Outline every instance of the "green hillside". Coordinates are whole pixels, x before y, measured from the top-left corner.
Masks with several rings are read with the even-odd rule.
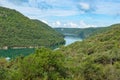
[[[114,24],[116,25],[112,25],[106,30],[105,31],[95,35],[84,40],[79,42],[76,42],[68,46],[64,46],[57,50],[52,50],[44,48],[37,49],[34,53],[35,54],[29,54],[31,55],[25,57],[23,56],[17,58],[13,60],[8,61],[3,58],[0,58],[0,79],[5,80],[120,80],[120,24]]]
[[[65,40],[64,42],[63,36],[64,35],[62,35],[51,28],[51,27],[44,23],[40,21],[36,20],[31,20],[23,15],[17,11],[11,9],[0,7],[0,48],[2,48],[6,46],[10,48],[13,47],[41,47],[39,46],[51,47],[56,46],[60,44],[64,44]]]
[[[119,80],[120,78],[119,73],[120,75],[120,24],[114,24],[116,25],[111,25],[106,31],[98,34],[82,41],[80,42],[76,42],[67,47],[63,47],[60,49],[61,53],[65,54],[66,58],[66,63],[65,65],[70,69],[71,73],[71,75],[73,75],[75,80],[80,80],[78,79],[85,80]]]
[[[90,27],[92,28],[55,28],[55,30],[64,35],[67,36],[71,35],[72,36],[76,36],[81,38],[84,39],[91,36],[92,35],[96,35],[94,34],[100,33],[106,30],[108,28],[106,27],[100,27],[96,28]]]
[[[108,27],[109,28],[102,29],[93,35],[81,41],[76,42],[68,46],[62,46],[60,49],[56,50],[52,50],[44,48],[37,49],[34,53],[24,57],[25,56],[16,57],[18,58],[8,61],[4,58],[0,58],[0,79],[5,80],[120,80],[120,24],[115,24]],[[39,21],[35,20],[31,21],[31,23],[36,24],[40,24]]]

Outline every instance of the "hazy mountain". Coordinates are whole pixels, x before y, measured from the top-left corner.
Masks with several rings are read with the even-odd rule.
[[[97,28],[92,27],[90,28],[55,28],[55,30],[64,35],[67,36],[72,35],[70,36],[75,36],[79,37],[83,39],[96,34],[104,31],[108,28],[106,27],[95,27]]]

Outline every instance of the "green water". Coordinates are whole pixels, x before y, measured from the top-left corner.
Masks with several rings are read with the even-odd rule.
[[[0,57],[5,57],[6,58],[7,57],[12,58],[16,58],[18,56],[26,56],[35,52],[36,49],[34,48],[23,48],[21,49],[10,49],[4,50],[0,50]],[[50,47],[50,49],[54,49],[58,47],[59,46],[54,46]],[[49,48],[49,47],[48,46],[48,48]]]
[[[12,49],[4,50],[0,50],[0,57],[7,57],[14,58],[18,56],[26,56],[33,53],[35,50],[34,48],[30,49],[31,48],[25,48],[21,49]]]

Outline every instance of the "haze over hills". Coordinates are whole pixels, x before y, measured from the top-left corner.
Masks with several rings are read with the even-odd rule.
[[[2,48],[6,46],[9,47],[41,47],[39,46],[51,47],[56,46],[60,44],[64,44],[64,42],[63,35],[57,32],[51,28],[51,27],[44,23],[40,21],[36,20],[32,20],[26,17],[20,13],[18,11],[2,7],[0,7],[0,48]]]
[[[76,36],[82,38],[80,39],[84,39],[88,37],[89,37],[98,33],[100,33],[106,30],[108,27],[91,27],[89,28],[54,28],[55,30],[62,34],[66,36]]]

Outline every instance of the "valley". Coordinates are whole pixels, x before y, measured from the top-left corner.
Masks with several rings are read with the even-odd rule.
[[[116,0],[111,0],[106,1],[104,0],[98,1],[90,0],[92,1],[86,0],[68,0],[70,1],[64,0],[62,1],[56,0],[10,0],[12,1],[6,0],[0,0],[0,80],[120,80],[120,21],[119,10],[120,12],[119,5],[120,1]]]

